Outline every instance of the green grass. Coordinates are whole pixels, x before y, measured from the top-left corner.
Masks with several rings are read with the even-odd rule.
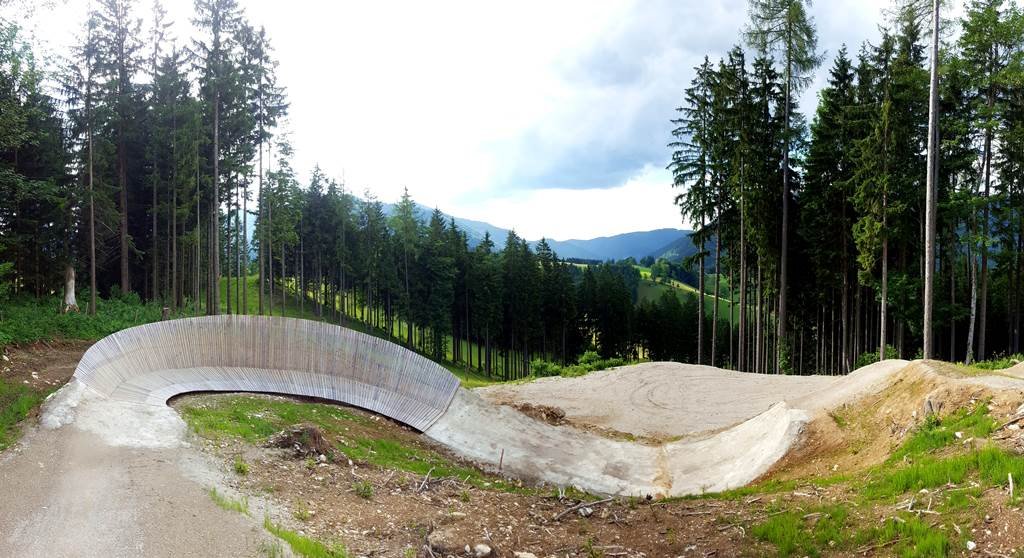
[[[204,437],[216,439],[223,436],[232,436],[253,444],[262,444],[272,435],[288,427],[302,423],[316,424],[328,437],[340,436],[343,441],[336,444],[336,448],[350,458],[381,467],[396,469],[420,475],[430,473],[432,477],[458,477],[477,487],[508,491],[519,491],[523,489],[499,479],[488,477],[476,469],[460,465],[432,450],[414,447],[398,439],[383,434],[379,437],[366,437],[354,435],[346,429],[356,424],[375,428],[377,422],[334,405],[269,399],[245,394],[219,398],[201,407],[186,405],[181,408],[182,415],[193,430]]]
[[[15,384],[0,379],[0,451],[4,450],[15,442],[20,432],[18,424],[28,416],[31,411],[41,403],[46,394],[37,391],[23,385]]]
[[[775,545],[780,556],[819,556],[819,548],[833,547],[846,540],[848,510],[842,505],[833,505],[806,511],[788,511],[774,515],[762,523],[754,526],[750,532],[755,538]]]
[[[264,528],[274,535],[287,543],[295,554],[308,558],[348,558],[349,554],[341,544],[325,544],[284,528],[280,525],[272,523],[268,517],[264,521]]]
[[[249,515],[248,502],[246,498],[236,500],[221,494],[214,488],[210,488],[209,493],[212,500],[221,508],[228,511],[232,511],[246,515]]]
[[[233,466],[235,473],[241,476],[246,476],[249,471],[249,465],[240,457],[236,457]]]
[[[326,432],[338,432],[346,422],[365,424],[373,421],[335,405],[316,403],[302,403],[286,400],[275,400],[245,395],[234,395],[217,399],[215,403],[205,407],[184,406],[181,411],[186,421],[197,433],[206,437],[233,436],[254,444],[262,443],[270,436],[289,426],[305,422],[315,424]]]
[[[989,360],[972,363],[971,367],[977,369],[990,371],[1003,369],[1011,367],[1023,361],[1024,361],[1024,354],[1014,354],[1016,355],[1005,356]]]
[[[656,282],[649,279],[641,279],[638,285],[638,302],[649,301],[656,302],[665,290],[674,293],[682,304],[689,298],[699,296],[699,291],[688,285],[672,279],[667,283]],[[719,320],[729,321],[730,301],[723,295],[718,300]],[[705,310],[708,316],[712,315],[716,301],[713,295],[713,286],[711,290],[705,291]],[[738,306],[734,311],[738,318]]]
[[[964,438],[987,438],[998,425],[997,421],[988,415],[987,402],[979,402],[972,408],[963,408],[942,419],[933,415],[926,418],[925,423],[896,451],[891,455],[888,461],[892,463],[898,462],[909,456],[916,456],[932,452],[950,445],[957,440],[956,433],[960,432]]]
[[[355,494],[364,499],[369,500],[373,498],[373,485],[368,481],[358,481],[353,483],[352,487]]]

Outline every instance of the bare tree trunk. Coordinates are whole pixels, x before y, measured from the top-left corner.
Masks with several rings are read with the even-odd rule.
[[[988,242],[990,214],[989,203],[991,172],[991,132],[989,129],[985,135],[983,160],[985,169],[984,176],[984,191],[981,228],[982,240],[980,247],[981,257],[980,286],[977,332],[978,344],[976,359],[983,361],[986,357],[987,306],[988,290]]]
[[[762,366],[762,353],[764,334],[764,328],[762,306],[763,306],[762,293],[762,268],[760,260],[757,267],[756,289],[755,293],[756,303],[755,333],[754,373],[764,373]]]
[[[887,301],[888,271],[888,240],[883,238],[882,255],[881,299],[880,302],[880,315],[879,320],[880,324],[879,335],[879,360],[885,360],[886,333]]]
[[[923,357],[929,359],[934,357],[933,336],[934,277],[935,263],[935,241],[937,213],[937,192],[939,135],[938,124],[938,80],[939,10],[940,0],[933,0],[933,27],[931,53],[928,134],[927,149],[928,153],[926,175],[926,204],[925,269],[923,334]]]
[[[784,101],[784,127],[783,178],[782,201],[782,220],[779,281],[776,352],[776,359],[779,369],[783,368],[785,356],[782,351],[786,339],[787,311],[786,298],[788,282],[788,252],[789,206],[790,188],[789,184],[790,116],[790,105],[792,73],[791,49],[786,48],[786,77]]]
[[[211,206],[211,234],[210,239],[211,253],[208,288],[212,290],[212,296],[208,296],[211,301],[211,307],[207,308],[207,315],[217,315],[220,311],[220,290],[219,286],[220,274],[220,247],[219,210],[220,206],[219,199],[219,106],[220,94],[219,89],[215,91],[213,113],[213,171],[212,182],[213,186]]]
[[[739,302],[738,361],[738,370],[743,371],[748,370],[747,355],[747,295],[748,285],[745,234],[745,199],[742,176],[741,175],[740,196],[740,274],[739,281],[740,285]]]
[[[703,364],[704,331],[705,309],[705,273],[704,250],[704,244],[702,240],[700,248],[699,267],[699,275],[698,279],[699,287],[698,314],[698,333],[697,356],[697,364]],[[703,230],[703,219],[700,226]]]
[[[242,309],[241,314],[248,314],[248,283],[249,261],[250,253],[248,245],[248,237],[247,220],[248,214],[247,209],[248,187],[248,178],[244,184],[242,202],[242,213],[243,217],[242,226],[241,258],[244,262],[241,266],[241,275],[243,283],[242,288]]]
[[[974,345],[977,317],[978,289],[977,262],[972,247],[975,230],[975,219],[972,218],[972,225],[971,227],[972,239],[968,244],[968,265],[970,266],[971,296],[967,344],[965,363],[970,365],[974,360]]]
[[[80,310],[77,304],[75,293],[75,274],[74,267],[68,262],[65,267],[65,276],[64,301],[62,311],[64,314],[72,311],[77,312]]]
[[[718,319],[720,284],[720,246],[721,246],[718,221],[721,219],[720,212],[716,220],[715,261],[715,270],[714,305],[712,313],[712,331],[710,363],[712,367],[716,365],[717,339]]]
[[[91,316],[96,314],[97,287],[96,274],[95,218],[94,185],[93,156],[93,148],[92,125],[90,112],[87,108],[88,132],[88,152],[89,196],[89,239],[90,261],[90,301],[88,312]],[[87,103],[91,103],[91,93],[87,92]]]

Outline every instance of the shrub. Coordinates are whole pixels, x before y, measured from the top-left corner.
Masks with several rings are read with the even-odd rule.
[[[861,353],[857,358],[855,364],[855,368],[859,368],[873,363],[878,362],[878,350]],[[894,359],[899,358],[898,354],[895,348],[890,345],[886,345],[885,354],[886,359]]]

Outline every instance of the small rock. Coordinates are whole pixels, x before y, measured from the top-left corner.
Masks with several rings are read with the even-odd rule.
[[[587,518],[585,517],[590,517],[593,513],[593,508],[589,507],[583,507],[578,510],[578,514],[582,517]]]
[[[459,554],[463,547],[456,542],[457,535],[454,531],[448,528],[438,528],[431,532],[427,538],[427,543],[433,551],[444,555]]]
[[[1021,429],[1020,425],[1018,424],[1012,424],[1008,426],[1007,429],[1016,431]]]
[[[327,462],[327,458],[324,454],[320,454],[317,458],[320,463],[325,463]]]
[[[954,432],[954,436],[958,439],[962,439],[963,437],[963,432],[957,431],[958,432]]]
[[[538,557],[534,554],[530,552],[520,552],[516,551],[518,552],[514,552],[514,558],[536,558]]]
[[[1024,415],[1024,404],[1021,404],[1017,409],[1015,414],[1018,416],[1020,415]]]
[[[492,549],[489,545],[482,543],[477,543],[473,548],[473,552],[474,558],[489,558],[492,554]]]
[[[975,542],[973,541],[967,540],[966,545],[968,550],[971,551],[975,550],[977,546]]]

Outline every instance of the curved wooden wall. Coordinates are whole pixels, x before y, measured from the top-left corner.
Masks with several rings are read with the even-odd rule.
[[[341,402],[373,411],[424,431],[445,412],[459,386],[459,379],[437,363],[389,341],[338,326],[314,321],[277,317],[228,315],[179,319],[148,324],[119,331],[95,343],[81,359],[74,374],[84,384],[109,398],[151,404],[164,404],[173,395],[198,391],[238,391],[277,393],[315,397]]]

